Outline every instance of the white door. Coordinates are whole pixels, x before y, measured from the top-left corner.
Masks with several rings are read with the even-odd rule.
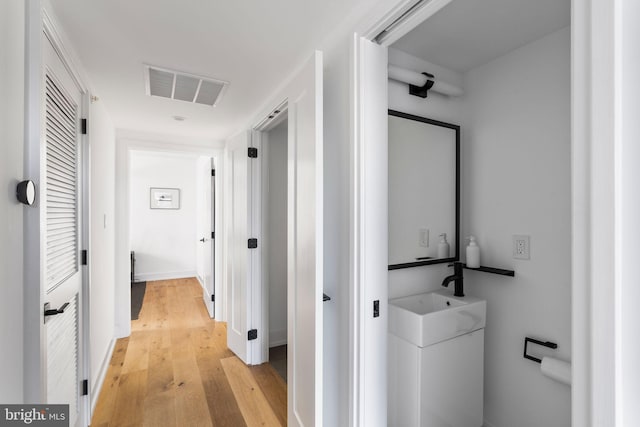
[[[288,109],[288,276],[288,422],[290,426],[322,426],[323,310],[323,97],[322,53],[317,50],[287,89]]]
[[[353,230],[354,271],[352,272],[354,292],[353,308],[355,315],[352,334],[355,338],[350,344],[354,360],[352,367],[352,424],[359,426],[387,426],[387,420],[387,307],[388,295],[387,286],[388,240],[387,189],[388,165],[387,142],[388,137],[387,48],[355,35],[354,39],[355,65],[355,108],[354,115],[356,131],[353,152],[354,181],[352,208],[354,225]],[[379,317],[373,317],[372,309],[375,300],[379,305]]]
[[[81,262],[81,173],[81,92],[70,75],[48,39],[44,36],[44,59],[45,65],[44,100],[45,110],[43,144],[44,179],[41,188],[42,227],[45,232],[42,241],[45,273],[43,281],[45,300],[45,337],[43,350],[46,355],[46,402],[50,404],[70,404],[70,426],[80,425],[84,417],[81,413],[83,406],[81,387],[82,361],[81,322],[82,281]]]
[[[197,253],[198,261],[197,274],[203,288],[203,297],[204,303],[211,317],[215,317],[215,285],[214,280],[215,276],[214,271],[215,265],[214,261],[215,221],[215,174],[213,164],[213,159],[206,157],[200,157],[197,162],[198,168],[198,190],[198,249]]]
[[[249,219],[248,211],[250,206],[249,199],[249,185],[250,181],[248,163],[248,150],[250,137],[248,132],[243,132],[230,140],[227,147],[227,158],[230,195],[229,202],[229,226],[227,280],[228,309],[227,316],[227,345],[244,363],[251,364],[250,359],[248,332],[250,327],[251,311],[251,295],[248,259]]]

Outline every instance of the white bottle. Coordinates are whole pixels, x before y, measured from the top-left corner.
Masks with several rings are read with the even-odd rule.
[[[448,243],[446,239],[446,233],[442,233],[444,234],[440,234],[441,239],[438,245],[437,253],[437,257],[440,258],[449,258],[450,248]]]
[[[466,266],[470,268],[480,268],[480,249],[475,240],[475,236],[471,236],[467,239],[469,239],[469,243],[466,249]]]

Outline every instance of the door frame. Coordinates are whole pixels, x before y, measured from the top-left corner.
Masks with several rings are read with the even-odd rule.
[[[620,30],[623,0],[571,0],[571,76],[572,241],[572,425],[577,427],[605,424],[621,426],[623,405],[632,406],[633,396],[623,394],[621,360],[625,355],[621,340],[621,315],[623,285],[620,272],[622,256],[613,249],[620,249],[621,229],[619,196],[623,184],[620,174],[621,148],[624,144],[621,135],[622,60],[623,48]],[[351,241],[349,267],[351,280],[349,378],[350,425],[356,426],[366,417],[360,388],[370,360],[358,357],[365,346],[365,339],[385,340],[383,336],[363,336],[364,321],[360,313],[369,308],[361,297],[366,287],[359,269],[367,259],[354,245],[357,237],[365,232],[367,211],[358,211],[357,200],[366,200],[367,184],[357,172],[367,161],[364,149],[365,143],[359,130],[363,102],[359,95],[366,84],[359,72],[361,65],[359,53],[352,42],[350,95],[351,101],[351,186],[350,231]],[[371,40],[418,1],[414,0],[398,0],[369,20],[370,25],[354,36]],[[416,10],[411,18],[394,28],[381,44],[388,46],[446,5],[451,0],[431,0]],[[368,245],[387,245],[386,236],[368,235]],[[635,350],[629,345],[629,356]]]
[[[77,58],[63,34],[48,3],[41,0],[26,0],[25,81],[25,174],[36,183],[37,193],[35,206],[24,210],[24,356],[24,402],[45,403],[46,391],[46,355],[43,349],[46,343],[43,309],[45,297],[45,236],[40,226],[44,215],[43,196],[40,191],[44,173],[43,139],[45,106],[43,81],[46,65],[44,59],[44,36],[48,38],[81,93],[80,118],[89,116],[90,94],[83,71],[79,68]],[[90,362],[90,275],[91,261],[90,250],[86,265],[80,265],[82,281],[78,327],[79,351],[79,381],[86,380],[90,382],[91,375]],[[89,133],[80,137],[80,162],[79,169],[81,222],[80,229],[80,250],[90,249],[90,142]],[[87,395],[81,397],[79,408],[81,425],[89,425],[91,414],[92,389],[89,385]]]
[[[250,214],[248,232],[250,237],[258,238],[258,246],[249,251],[247,263],[250,267],[248,281],[251,294],[248,298],[253,321],[249,327],[258,330],[257,339],[250,341],[247,364],[257,364],[268,360],[268,339],[265,340],[268,310],[264,308],[267,303],[264,275],[265,271],[262,267],[264,240],[265,236],[262,232],[263,216],[262,180],[263,172],[261,155],[263,131],[269,128],[267,120],[279,120],[274,117],[275,110],[284,111],[286,105],[288,120],[288,157],[287,200],[288,215],[287,258],[294,261],[287,264],[287,301],[288,381],[292,381],[288,391],[289,424],[301,422],[296,397],[305,390],[299,391],[293,384],[297,374],[295,356],[296,344],[292,338],[297,322],[292,313],[296,313],[296,300],[293,289],[298,272],[296,239],[299,226],[296,221],[298,194],[296,186],[299,178],[299,161],[297,157],[296,135],[301,131],[293,123],[301,101],[309,91],[307,86],[310,82],[306,73],[313,73],[314,97],[314,139],[322,142],[323,127],[322,122],[323,110],[317,106],[323,95],[322,79],[318,79],[322,72],[322,52],[315,50],[312,56],[286,80],[271,100],[263,105],[247,127],[250,139],[248,147],[258,148],[258,161],[251,161],[248,166]],[[313,225],[314,241],[314,307],[316,316],[314,320],[314,345],[317,350],[310,356],[314,358],[313,383],[314,404],[312,416],[314,425],[322,425],[323,394],[322,389],[323,368],[322,333],[323,322],[322,291],[324,269],[323,226],[323,164],[323,152],[317,144],[314,148],[314,173],[315,221]]]
[[[115,279],[115,324],[114,333],[116,338],[128,337],[131,333],[130,262],[130,224],[129,213],[130,157],[132,151],[141,151],[190,154],[207,156],[213,158],[216,165],[217,198],[215,219],[217,229],[215,243],[215,253],[219,255],[215,261],[215,289],[216,299],[215,303],[216,321],[226,320],[226,279],[223,275],[223,267],[226,263],[226,252],[223,248],[223,242],[226,242],[226,231],[224,227],[223,199],[224,195],[224,143],[217,142],[202,144],[201,140],[165,137],[143,133],[121,131],[116,133],[116,154],[115,167],[116,171],[115,204],[115,246],[116,250],[115,263],[116,274]]]
[[[351,42],[350,61],[350,185],[349,230],[350,242],[349,254],[350,301],[349,312],[349,422],[351,426],[360,426],[375,420],[381,425],[387,425],[386,406],[382,402],[387,402],[386,375],[386,354],[376,357],[367,357],[374,348],[376,353],[385,352],[387,327],[374,327],[369,314],[373,299],[380,299],[380,311],[386,314],[388,287],[385,262],[383,271],[379,271],[375,259],[386,259],[388,244],[386,233],[377,232],[381,210],[385,210],[376,196],[380,188],[387,189],[387,176],[366,174],[367,170],[386,170],[387,154],[387,144],[385,138],[384,147],[374,144],[382,142],[377,139],[369,140],[363,131],[367,121],[366,108],[371,98],[376,98],[369,92],[371,73],[364,72],[367,66],[360,44],[361,38],[373,43],[377,36],[394,22],[399,22],[379,44],[386,48],[448,4],[452,0],[434,0],[425,2],[421,0],[399,0],[370,19],[370,25],[355,33]],[[378,412],[371,414],[372,406]],[[407,14],[405,21],[399,18]],[[387,105],[383,110],[386,118]]]
[[[258,334],[257,344],[252,349],[252,355],[254,364],[269,362],[269,285],[269,268],[267,251],[263,249],[268,247],[269,238],[268,219],[268,176],[269,170],[268,161],[269,145],[267,133],[288,117],[288,100],[286,99],[274,107],[252,127],[250,146],[258,149],[258,161],[250,162],[251,192],[252,202],[251,215],[252,233],[260,242],[256,251],[250,251],[250,261],[257,270],[252,285],[253,307],[259,307],[257,319],[261,319],[257,329],[264,332]],[[280,112],[274,114],[275,110]]]

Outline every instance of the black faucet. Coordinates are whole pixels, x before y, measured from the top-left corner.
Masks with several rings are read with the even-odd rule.
[[[453,264],[454,270],[454,274],[445,278],[442,283],[442,287],[447,287],[451,281],[455,281],[454,296],[459,297],[464,297],[463,286],[463,263],[459,262],[454,262]]]

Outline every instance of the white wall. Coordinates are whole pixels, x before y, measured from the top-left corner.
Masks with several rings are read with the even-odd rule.
[[[487,299],[487,323],[485,333],[485,418],[488,426],[505,427],[570,426],[571,389],[541,375],[539,365],[521,357],[525,335],[559,343],[556,356],[569,360],[571,356],[571,305],[570,118],[570,30],[566,28],[527,45],[467,73],[465,86],[468,94],[468,122],[464,130],[462,154],[463,233],[476,235],[481,251],[481,264],[490,266],[515,269],[515,279],[477,272],[465,271],[465,293]],[[512,234],[531,235],[531,260],[512,260]]]
[[[95,394],[92,398],[96,399],[99,391],[95,389],[109,362],[110,350],[114,335],[115,256],[115,221],[114,214],[115,192],[115,135],[113,126],[102,102],[98,101],[90,105],[88,128],[91,151],[90,221],[90,232],[91,246],[89,251],[90,263],[90,311],[91,385]]]
[[[267,248],[269,295],[269,347],[286,344],[287,340],[287,145],[288,121],[285,120],[268,132],[267,150],[268,154],[268,194],[267,198],[268,210],[268,237]]]
[[[157,280],[196,276],[196,246],[198,242],[197,232],[196,197],[196,156],[175,154],[140,152],[132,152],[130,160],[130,248],[136,252],[135,280]],[[180,188],[180,209],[174,210],[150,209],[150,187],[173,188]]]
[[[408,91],[408,85],[389,79],[388,92],[389,109],[437,120],[461,126],[461,138],[465,138],[467,132],[465,119],[464,108],[467,98],[466,94],[461,97],[447,97],[431,92],[426,99],[410,95]],[[388,271],[390,299],[439,289],[444,278],[454,271],[445,264],[435,265]],[[463,76],[456,72],[415,57],[390,47],[389,52],[389,63],[411,70],[431,73],[446,82],[464,88]],[[437,247],[438,237],[431,234],[431,244]],[[460,238],[461,250],[464,250],[464,240]],[[454,237],[448,234],[448,240],[453,243]],[[454,246],[452,243],[451,249],[453,257]]]
[[[16,186],[19,181],[28,178],[23,176],[24,87],[25,19],[25,6],[22,0],[5,0],[0,3],[0,74],[0,153],[0,224],[0,276],[2,281],[0,285],[0,298],[3,302],[3,307],[0,311],[0,341],[3,347],[0,356],[0,403],[23,403],[23,257],[23,210],[28,208],[17,202],[15,194]]]

